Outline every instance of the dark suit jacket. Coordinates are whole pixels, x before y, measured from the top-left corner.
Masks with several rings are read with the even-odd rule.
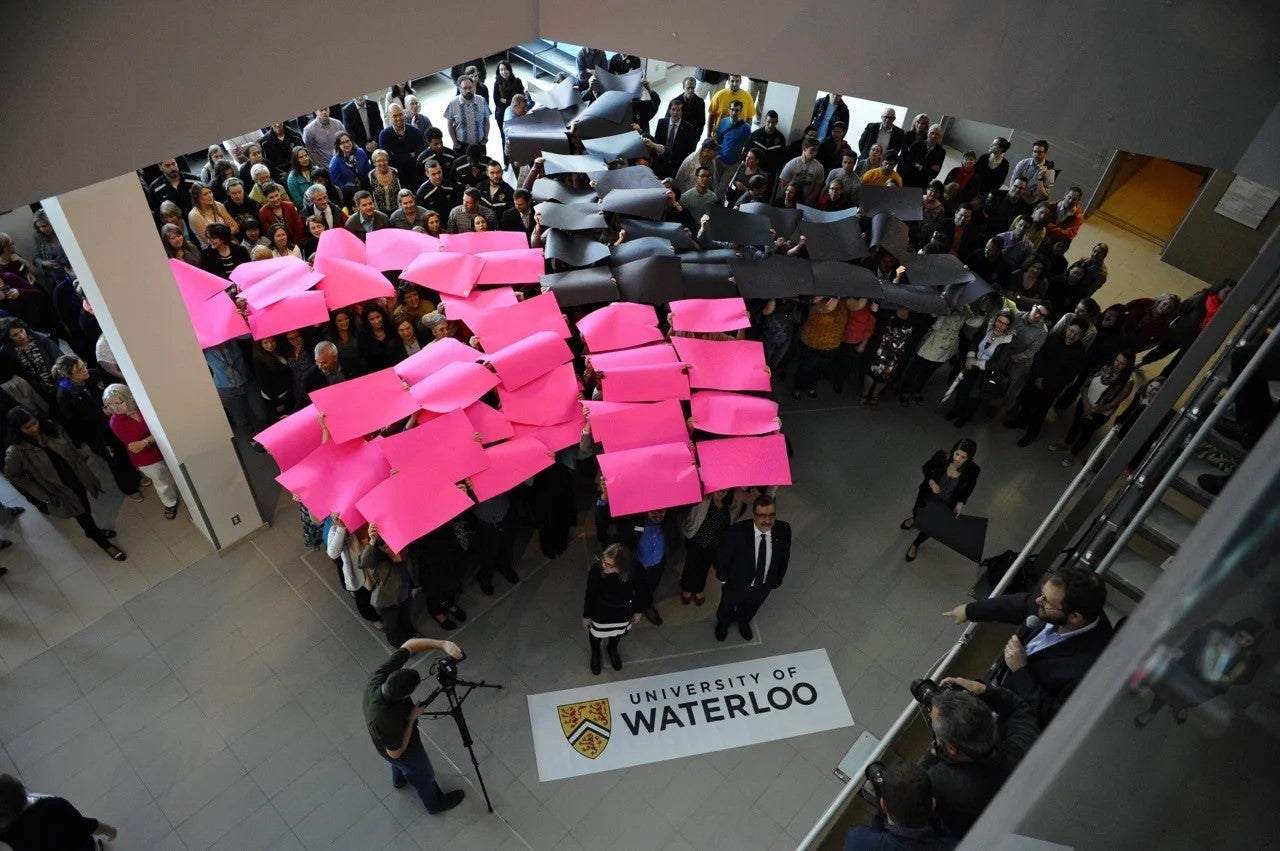
[[[1018,695],[1032,707],[1042,728],[1054,717],[1112,638],[1115,630],[1104,612],[1094,627],[1085,633],[1028,656],[1028,664],[1020,670],[1007,675],[1002,685]],[[1039,591],[1022,594],[1012,594],[968,603],[965,616],[971,621],[1022,624],[1028,616],[1037,613],[1036,599]],[[1017,632],[1024,644],[1041,630],[1028,630],[1025,626]]]
[[[698,144],[700,136],[699,127],[683,119],[676,129],[675,145],[668,148],[663,155],[654,159],[654,173],[660,177],[673,177],[686,157],[694,151]],[[670,118],[663,118],[658,121],[655,132],[652,138],[655,143],[666,146],[670,125]]]
[[[369,123],[371,134],[366,134],[359,112],[354,100],[344,104],[342,111],[342,123],[356,145],[363,148],[371,141],[376,142],[379,134],[384,126],[378,106],[374,101],[366,99],[365,108]]]
[[[743,590],[750,585],[754,577],[756,565],[756,554],[754,545],[755,531],[753,520],[749,519],[732,524],[719,550],[716,566],[716,578],[726,583],[726,593]],[[783,521],[776,521],[772,530],[772,554],[766,577],[766,583],[771,590],[781,587],[788,566],[791,546],[791,526]]]
[[[932,480],[940,483],[950,461],[950,452],[946,450],[938,450],[922,467],[923,480],[918,491],[917,506],[934,495],[927,482]],[[954,508],[956,504],[967,502],[972,493],[980,474],[979,466],[970,460],[961,471],[956,488],[947,504],[949,508]]]
[[[326,376],[318,366],[313,364],[304,375],[302,383],[304,395],[308,395],[313,391],[330,386]]]
[[[904,185],[921,188],[926,187],[930,181],[941,178],[941,168],[944,162],[946,153],[943,145],[936,145],[931,152],[924,140],[913,143],[901,160],[899,170],[903,176]]]
[[[879,134],[880,122],[873,122],[866,125],[859,139],[858,148],[862,156],[867,156],[872,145],[876,143]],[[901,151],[904,137],[904,131],[895,125],[891,130],[889,149]]]
[[[816,126],[819,124],[831,100],[830,94],[816,100],[809,124]],[[836,107],[831,123],[842,122],[848,127],[849,117],[848,105],[842,100]]]
[[[678,100],[681,101],[683,107],[682,118],[683,122],[691,125],[700,136],[702,131],[706,124],[706,102],[702,97],[695,95],[686,100],[682,93],[667,103],[669,104]]]
[[[343,226],[348,230],[358,236],[361,240],[365,239],[366,234],[360,222],[359,214],[355,213],[348,217]],[[392,227],[389,217],[384,213],[380,211],[375,211],[374,216],[374,225],[373,230],[377,230]]]
[[[530,215],[529,224],[526,226],[518,210],[513,206],[502,213],[500,219],[500,229],[506,231],[511,231],[515,232],[524,231],[527,237],[531,235],[535,223],[532,215]]]

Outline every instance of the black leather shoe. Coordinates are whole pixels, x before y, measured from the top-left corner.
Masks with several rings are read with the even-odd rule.
[[[1031,444],[1033,439],[1025,435],[1019,439],[1016,444],[1018,447],[1025,448]]]
[[[715,627],[715,637],[717,641],[722,642],[726,640],[728,633],[728,628],[727,624],[717,623]]]
[[[461,623],[466,622],[467,618],[466,612],[461,607],[455,606],[449,609],[449,615],[458,622]]]
[[[520,578],[513,569],[509,568],[499,572],[510,584],[517,584],[520,582]]]
[[[460,804],[466,795],[464,790],[458,789],[443,794],[441,806],[435,809],[428,808],[428,812],[433,815],[440,814],[454,808]]]
[[[479,586],[483,594],[487,596],[492,596],[494,593],[494,587],[491,581],[480,580]]]
[[[653,625],[658,626],[662,625],[664,621],[660,614],[656,608],[651,607],[645,610],[644,615]]]
[[[750,623],[743,622],[739,624],[739,632],[743,639],[750,641],[753,637],[753,632],[749,624]]]

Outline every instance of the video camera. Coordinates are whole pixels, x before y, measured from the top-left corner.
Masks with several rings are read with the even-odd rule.
[[[446,655],[442,656],[432,663],[428,670],[429,674],[435,677],[442,690],[448,691],[453,689],[458,684],[458,672],[457,665],[466,659],[465,653],[461,660],[455,660],[451,657]]]
[[[913,697],[921,706],[926,713],[931,712],[934,698],[943,691],[966,691],[963,687],[956,683],[948,683],[941,686],[930,678],[914,679],[910,685],[910,691]]]

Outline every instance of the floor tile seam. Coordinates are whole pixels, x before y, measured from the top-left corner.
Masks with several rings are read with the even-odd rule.
[[[263,805],[252,809],[248,814],[243,814],[240,820],[242,822],[246,821],[265,807],[272,806],[274,811],[272,799],[257,783],[249,770],[244,767],[244,763],[236,755],[228,742],[225,748],[245,772],[243,779],[248,779],[258,790],[263,797]],[[203,806],[178,824],[173,824],[161,808],[161,813],[170,824],[173,831],[177,833],[183,825],[195,818],[210,804],[218,797],[232,787],[229,786],[220,791]],[[211,848],[215,846],[229,833],[236,824],[228,821],[224,830],[207,847]],[[233,781],[234,785],[240,781]],[[279,811],[275,812],[279,818]]]
[[[62,591],[61,587],[41,562],[37,559],[36,564],[46,577],[63,604],[58,610],[60,614],[69,613],[80,625],[79,629],[55,643],[50,643],[41,630],[32,614],[24,603],[24,597],[11,593],[17,606],[30,623],[37,637],[44,643],[46,652],[88,627]]]

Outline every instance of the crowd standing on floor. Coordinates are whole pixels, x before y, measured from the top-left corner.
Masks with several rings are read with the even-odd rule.
[[[704,239],[708,211],[752,203],[836,211],[857,207],[861,185],[912,187],[920,192],[924,220],[911,226],[906,252],[955,255],[993,290],[936,315],[894,304],[893,289],[911,282],[901,257],[879,245],[860,263],[877,277],[887,298],[782,297],[747,300],[752,325],[738,336],[762,341],[774,380],[797,402],[854,387],[868,413],[892,395],[903,409],[934,403],[960,430],[981,417],[998,417],[1028,448],[1056,416],[1070,424],[1050,447],[1070,466],[1106,422],[1150,400],[1137,368],[1185,350],[1231,292],[1230,280],[1183,301],[1168,293],[1103,307],[1093,298],[1108,280],[1106,244],[1073,245],[1084,219],[1079,186],[1058,194],[1047,141],[1037,139],[1016,163],[1003,137],[944,175],[943,127],[922,114],[904,131],[892,107],[857,132],[838,93],[817,99],[808,128],[792,143],[736,76],[701,69],[664,105],[645,83],[632,107],[645,155],[609,164],[649,166],[668,191],[661,222],[676,223],[697,249],[729,249],[745,256],[809,256],[805,239],[776,236],[764,245],[725,245]],[[488,230],[523,232],[532,248],[546,246],[549,232],[534,207],[534,185],[547,176],[543,158],[490,160],[484,149],[492,133],[537,107],[536,98],[504,59],[490,81],[483,60],[451,69],[458,91],[441,116],[426,116],[409,83],[396,86],[383,103],[362,96],[209,148],[198,176],[165,159],[144,183],[166,255],[227,279],[239,265],[284,255],[310,260],[324,231],[341,227],[358,236],[390,227],[436,235]],[[593,512],[600,552],[585,576],[582,627],[588,633],[590,671],[623,667],[619,641],[642,619],[663,624],[654,596],[667,568],[682,556],[680,604],[704,606],[710,570],[722,584],[713,633],[722,642],[732,625],[750,641],[752,619],[787,571],[792,537],[770,487],[719,490],[692,506],[615,518],[591,457],[599,450],[587,426],[580,445],[558,453],[556,464],[397,552],[386,546],[375,523],[348,530],[338,517],[316,517],[300,504],[304,542],[326,552],[361,614],[399,648],[414,639],[422,612],[447,631],[468,619],[460,601],[467,580],[491,596],[495,574],[514,586],[518,526],[533,527],[545,557],[561,557],[584,503]],[[92,499],[102,487],[84,457],[98,454],[123,494],[141,501],[141,487],[154,486],[167,518],[176,516],[177,489],[46,217],[38,212],[33,223],[40,254],[29,261],[0,233],[0,395],[9,425],[4,474],[40,512],[75,518],[87,536],[118,561],[126,556],[92,517]],[[1029,703],[1044,725],[1081,674],[1041,664],[1072,629],[1093,629],[1105,616],[1081,577],[1049,577],[1042,593],[991,612],[974,603],[956,619],[1008,619],[1028,607],[1062,630],[1007,651],[1008,681],[958,682],[958,723],[936,727],[941,763],[956,771],[1001,752],[998,768],[983,767],[985,791],[957,793],[944,771],[896,778],[884,789],[880,830],[942,843],[922,805],[930,781],[948,830],[961,835],[1034,736],[1035,720],[999,734],[979,716],[1025,719]],[[246,439],[308,404],[309,392],[396,364],[442,339],[476,343],[470,328],[441,309],[439,292],[398,280],[395,297],[334,310],[326,323],[259,340],[234,340],[204,350],[214,384],[236,432]],[[975,442],[966,437],[929,458],[907,529],[931,498],[960,514],[978,479]],[[597,68],[620,74],[640,66],[637,58],[582,48],[576,81],[587,101],[604,92]],[[589,238],[610,247],[625,244],[632,219],[612,214]],[[576,368],[586,395],[600,386],[575,337]],[[551,177],[570,194],[592,187],[587,174]],[[927,536],[921,532],[906,552],[910,562]],[[575,268],[551,258],[548,272]],[[438,786],[423,803],[439,805]],[[574,320],[595,306],[571,308]]]

